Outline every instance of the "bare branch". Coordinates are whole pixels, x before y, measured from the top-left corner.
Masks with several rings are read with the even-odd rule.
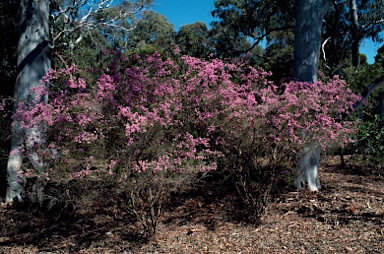
[[[362,106],[368,99],[372,92],[379,87],[383,85],[384,85],[384,76],[383,76],[379,78],[372,83],[366,88],[361,100],[355,104],[354,109],[355,110]]]
[[[328,69],[331,70],[331,69],[326,63],[327,61],[325,53],[325,49],[324,49],[326,44],[331,38],[332,37],[328,37],[322,44],[322,48],[321,46],[322,50],[324,62],[324,66]]]
[[[293,29],[295,27],[291,26],[286,26],[282,27],[276,28],[265,32],[265,33],[259,36],[252,38],[256,41],[252,44],[251,48],[250,46],[247,50],[238,51],[238,53],[246,53],[253,49],[256,46],[267,36],[274,32],[280,31],[284,31],[289,29]]]
[[[59,24],[58,21],[64,22],[55,34],[54,27],[51,29],[52,43],[54,45],[56,41],[64,36],[70,37],[75,35],[73,33],[82,29],[111,28],[128,32],[132,30],[135,24],[130,23],[129,27],[119,23],[131,16],[141,12],[148,7],[139,3],[134,0],[130,1],[133,4],[129,7],[124,7],[119,10],[117,6],[112,6],[114,0],[81,0],[79,1],[75,0],[72,6],[59,7],[59,11],[53,14],[52,15],[53,24]],[[88,9],[85,12],[84,16],[80,17],[76,17],[70,12],[77,12],[86,5]],[[76,38],[70,38],[70,43],[73,47],[77,45],[81,42],[83,35],[81,35]],[[97,13],[101,13],[105,12],[105,18],[101,19],[96,18]]]
[[[381,77],[377,79],[367,87],[366,88],[362,96],[362,99],[356,103],[353,107],[352,111],[348,114],[344,114],[342,118],[344,119],[351,113],[355,111],[365,104],[369,97],[372,93],[375,90],[379,87],[383,85],[384,85],[384,76]]]

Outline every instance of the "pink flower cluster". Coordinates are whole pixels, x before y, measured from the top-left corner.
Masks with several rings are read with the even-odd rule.
[[[163,60],[159,53],[145,57],[109,52],[112,59],[106,71],[99,75],[96,81],[86,81],[82,72],[73,67],[66,70],[50,71],[46,79],[61,89],[51,90],[49,103],[21,104],[15,115],[25,129],[37,122],[44,122],[47,129],[47,144],[52,144],[60,150],[70,151],[69,156],[83,156],[86,166],[82,171],[74,173],[73,177],[84,177],[90,174],[89,168],[92,163],[89,159],[97,147],[107,151],[109,163],[105,168],[110,175],[115,168],[128,167],[134,172],[168,172],[181,173],[216,170],[217,160],[230,148],[238,145],[239,140],[253,140],[267,146],[283,146],[288,150],[298,150],[301,146],[315,142],[319,143],[324,149],[332,143],[341,145],[352,141],[351,136],[355,131],[354,124],[341,121],[341,115],[347,112],[359,98],[350,91],[344,81],[337,78],[312,84],[291,81],[278,87],[265,79],[271,74],[242,63],[227,63],[218,59],[206,61],[188,56],[181,57],[178,64],[169,59]]]

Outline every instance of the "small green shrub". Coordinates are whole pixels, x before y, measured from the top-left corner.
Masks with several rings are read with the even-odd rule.
[[[360,123],[357,135],[356,150],[359,153],[363,154],[365,159],[369,166],[375,169],[381,169],[384,162],[384,118],[376,114],[371,121],[365,121]]]

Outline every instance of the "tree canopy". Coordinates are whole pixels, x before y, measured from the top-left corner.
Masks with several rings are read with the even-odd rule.
[[[181,26],[177,34],[176,38],[176,42],[179,47],[182,54],[188,55],[201,58],[206,58],[212,53],[212,49],[211,42],[209,38],[209,32],[206,24],[202,22],[197,22],[195,23]]]
[[[142,18],[138,22],[136,26],[128,36],[127,41],[128,48],[131,49],[145,50],[149,45],[154,47],[158,50],[164,52],[162,51],[170,50],[171,46],[174,44],[176,33],[173,25],[169,23],[167,19],[163,15],[151,10],[149,10],[142,13]]]

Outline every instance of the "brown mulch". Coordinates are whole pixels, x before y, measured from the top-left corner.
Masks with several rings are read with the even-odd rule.
[[[274,192],[266,213],[258,227],[254,227],[247,219],[248,211],[242,204],[234,189],[228,183],[210,182],[195,186],[181,194],[171,198],[171,205],[165,209],[155,236],[145,238],[139,229],[139,224],[134,222],[127,212],[119,208],[117,200],[105,194],[114,187],[94,182],[88,186],[74,185],[62,192],[66,195],[94,195],[92,199],[88,199],[80,205],[67,199],[66,203],[45,213],[35,206],[26,204],[0,208],[0,253],[188,253],[368,253],[384,253],[384,177],[377,175],[370,175],[363,171],[358,172],[353,168],[339,169],[334,161],[328,160],[322,167],[320,175],[323,187],[319,193],[294,192],[289,186]]]

